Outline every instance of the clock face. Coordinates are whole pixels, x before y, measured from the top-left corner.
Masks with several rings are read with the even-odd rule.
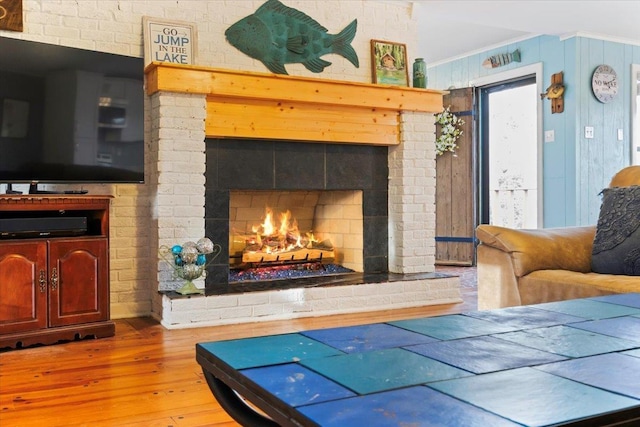
[[[617,75],[614,69],[607,65],[600,65],[594,71],[592,79],[592,89],[595,96],[601,103],[607,103],[613,100],[616,96],[618,92],[618,80]]]

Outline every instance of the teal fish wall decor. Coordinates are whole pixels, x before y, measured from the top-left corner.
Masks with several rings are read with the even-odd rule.
[[[291,63],[301,63],[309,70],[315,73],[320,73],[331,63],[320,58],[324,55],[334,53],[342,56],[351,62],[355,67],[359,67],[358,55],[350,44],[355,37],[358,20],[354,20],[338,34],[328,34],[328,29],[324,27],[307,15],[297,10],[286,6],[277,0],[268,0],[252,14],[236,22],[226,30],[225,35],[229,43],[242,52],[251,57],[260,61],[272,72],[278,74],[288,74],[284,65]]]
[[[521,62],[521,55],[518,49],[513,52],[502,54],[498,54],[491,56],[484,61],[483,60],[482,67],[490,69],[500,67],[508,64],[512,62]]]

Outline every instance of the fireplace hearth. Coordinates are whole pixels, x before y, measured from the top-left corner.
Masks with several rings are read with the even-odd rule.
[[[238,249],[234,242],[234,232],[246,233],[248,212],[254,211],[263,212],[267,206],[275,212],[292,210],[298,221],[303,221],[302,229],[310,229],[321,224],[334,226],[339,223],[347,223],[346,227],[358,236],[345,237],[334,228],[330,230],[314,229],[321,236],[331,234],[332,243],[336,248],[339,265],[358,273],[388,273],[388,151],[387,147],[356,145],[342,145],[270,140],[223,139],[207,139],[205,217],[206,235],[216,242],[223,244],[223,253],[229,253],[229,262],[223,260],[209,267],[205,288],[207,294],[220,294],[242,292],[253,289],[260,290],[264,286],[237,286],[233,265],[239,261]],[[342,211],[358,212],[360,217],[334,218],[310,218],[307,212],[336,211],[331,203]],[[280,280],[269,280],[271,289],[278,287]],[[349,271],[337,271],[330,277]],[[307,277],[305,281],[314,281]]]

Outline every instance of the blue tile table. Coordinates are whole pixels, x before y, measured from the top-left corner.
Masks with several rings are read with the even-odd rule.
[[[555,426],[640,426],[640,294],[624,294],[511,308],[294,333],[224,341],[204,342],[196,345],[196,356],[212,392],[221,405],[236,421],[245,426],[321,426],[325,427],[440,426],[448,427]]]

